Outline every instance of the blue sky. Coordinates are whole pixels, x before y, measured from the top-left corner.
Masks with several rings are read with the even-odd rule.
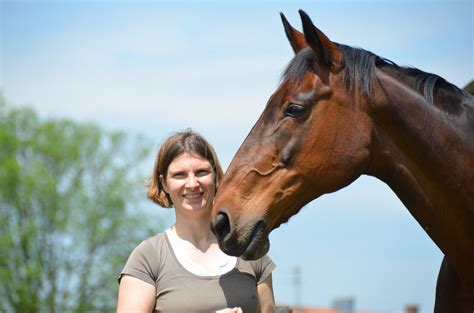
[[[191,127],[205,135],[216,148],[225,167],[260,114],[268,98],[277,87],[281,72],[293,54],[284,34],[278,13],[283,11],[294,27],[301,28],[297,9],[305,9],[316,25],[334,41],[364,48],[402,65],[409,65],[437,74],[462,88],[474,77],[473,52],[473,1],[392,1],[329,1],[219,2],[184,1],[176,2],[138,1],[1,1],[1,88],[9,103],[33,106],[43,117],[68,117],[83,121],[94,121],[108,128],[144,134],[158,143],[173,131]],[[277,303],[329,306],[336,297],[355,297],[356,307],[389,312],[400,312],[407,303],[418,303],[423,313],[432,311],[436,278],[442,256],[438,249],[386,185],[376,179],[364,176],[345,189],[313,201],[287,224],[272,232],[270,254],[279,266],[273,275]],[[293,274],[296,266],[302,271],[301,294],[296,297]],[[152,169],[152,159],[143,166]]]

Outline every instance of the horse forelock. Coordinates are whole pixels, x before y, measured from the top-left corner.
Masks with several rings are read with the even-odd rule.
[[[313,51],[310,47],[306,47],[297,53],[290,61],[285,68],[281,77],[281,81],[289,80],[297,83],[301,83],[304,77],[305,73],[309,71],[313,71],[313,64],[312,66],[313,59],[313,55],[314,57]]]
[[[457,115],[463,112],[464,109],[463,102],[472,102],[472,96],[450,83],[440,76],[422,71],[416,68],[400,66],[390,60],[381,57],[369,51],[363,49],[335,43],[343,52],[344,60],[344,81],[349,92],[353,91],[357,88],[364,96],[368,98],[372,91],[373,85],[373,76],[376,68],[385,68],[390,70],[390,72],[403,79],[408,79],[411,87],[421,93],[428,103],[436,106],[450,114]],[[312,49],[308,47],[298,52],[287,65],[282,74],[281,81],[289,80],[300,84],[307,72],[314,72],[313,67],[313,62],[314,54]],[[453,101],[448,105],[439,104],[434,101],[434,94],[440,90],[459,100]]]

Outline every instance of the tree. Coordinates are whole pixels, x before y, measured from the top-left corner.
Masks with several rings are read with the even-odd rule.
[[[115,306],[117,286],[116,278],[132,248],[142,239],[149,235],[152,226],[156,233],[158,225],[147,225],[135,212],[145,195],[144,176],[139,175],[139,166],[149,152],[145,141],[137,137],[131,138],[123,133],[108,132],[93,124],[83,124],[65,119],[40,120],[33,110],[9,107],[0,95],[0,279],[0,312],[111,312]]]

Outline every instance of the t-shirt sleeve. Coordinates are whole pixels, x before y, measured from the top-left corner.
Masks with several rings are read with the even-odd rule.
[[[132,252],[129,257],[121,273],[118,278],[118,283],[124,275],[129,275],[137,278],[154,286],[158,275],[157,271],[159,267],[158,265],[157,252],[155,248],[149,241],[145,240],[138,245]]]
[[[273,271],[276,267],[276,265],[271,258],[267,255],[266,255],[261,258],[253,262],[252,261],[252,266],[254,269],[256,276],[257,281],[257,285],[261,283],[267,278],[268,278]]]

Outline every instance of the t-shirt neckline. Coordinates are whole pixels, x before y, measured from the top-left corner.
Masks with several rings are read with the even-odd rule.
[[[174,236],[178,236],[172,232],[171,228],[167,228],[164,232],[171,250],[176,260],[180,266],[190,273],[196,276],[206,278],[220,277],[230,272],[235,268],[237,264],[238,258],[234,256],[228,256],[226,262],[221,265],[219,269],[218,273],[212,273],[208,271],[202,266],[190,260],[184,254],[179,248],[176,240],[179,240]]]

